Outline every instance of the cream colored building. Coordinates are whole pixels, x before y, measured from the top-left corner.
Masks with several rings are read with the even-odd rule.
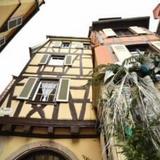
[[[47,36],[47,41],[43,44],[30,48],[30,59],[26,66],[18,77],[13,77],[13,81],[11,82],[3,93],[0,100],[0,159],[3,160],[54,160],[102,160],[102,152],[100,146],[99,135],[97,129],[97,123],[95,111],[92,105],[92,86],[88,83],[91,78],[93,68],[92,57],[92,53],[90,45],[90,41],[88,38],[68,37]]]

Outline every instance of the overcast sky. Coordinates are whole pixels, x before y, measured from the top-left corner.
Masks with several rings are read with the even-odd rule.
[[[0,74],[1,72],[0,81],[0,94],[11,80],[12,76],[10,75],[14,75],[18,76],[20,72],[23,68],[29,59],[29,52],[28,48],[46,40],[46,35],[69,36],[76,36],[87,37],[89,28],[93,22],[91,21],[95,21],[99,18],[114,17],[118,16],[125,17],[151,16],[150,25],[151,23],[151,30],[155,31],[157,26],[158,20],[153,20],[153,16],[152,12],[155,7],[159,2],[159,0],[44,0],[47,2],[41,6],[40,10],[23,28],[6,47],[0,54]]]

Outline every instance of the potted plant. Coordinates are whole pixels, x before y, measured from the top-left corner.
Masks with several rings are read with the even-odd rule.
[[[100,97],[98,103],[98,115],[100,123],[100,128],[106,140],[106,147],[113,145],[117,145],[122,143],[121,148],[122,148],[122,152],[128,160],[148,160],[152,158],[156,160],[160,159],[159,153],[160,141],[160,129],[159,125],[160,113],[160,91],[155,87],[155,83],[159,83],[160,78],[160,56],[153,53],[145,53],[137,56],[133,56],[127,59],[121,64],[115,64],[101,65],[94,69],[92,82],[95,87],[99,83],[101,86],[101,90]],[[117,144],[112,143],[113,136]]]

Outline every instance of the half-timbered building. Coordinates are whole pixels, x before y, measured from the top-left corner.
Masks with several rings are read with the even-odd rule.
[[[97,128],[97,123],[95,111],[92,104],[92,87],[89,82],[92,76],[93,67],[92,58],[92,53],[90,45],[90,41],[88,38],[68,37],[47,36],[47,41],[43,44],[36,46],[30,48],[30,59],[18,77],[14,76],[12,82],[7,87],[1,95],[0,104],[0,159],[13,160],[42,160],[101,160],[101,153],[98,133]]]

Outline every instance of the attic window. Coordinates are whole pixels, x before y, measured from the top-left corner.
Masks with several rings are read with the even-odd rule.
[[[85,49],[90,49],[90,44],[85,43],[83,44],[84,48]]]
[[[21,24],[22,26],[22,17],[16,17],[9,19],[8,24],[8,29],[19,27]]]
[[[69,42],[63,42],[62,44],[62,48],[69,48],[70,44]]]

